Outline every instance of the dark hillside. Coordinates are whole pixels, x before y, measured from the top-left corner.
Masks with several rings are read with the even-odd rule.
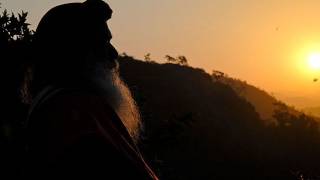
[[[261,121],[253,106],[243,99],[239,97],[231,87],[225,84],[218,82],[213,83],[210,75],[201,70],[188,67],[171,64],[165,64],[147,63],[135,60],[129,57],[122,57],[121,61],[121,74],[125,80],[134,92],[140,106],[146,126],[146,137],[149,143],[149,148],[158,150],[149,156],[157,156],[164,164],[164,176],[173,171],[179,176],[187,172],[190,179],[198,178],[203,174],[203,178],[225,176],[212,170],[212,168],[232,168],[237,172],[240,165],[238,160],[253,159],[251,152],[254,148],[249,147],[255,144],[253,137],[258,133],[256,127],[261,127]],[[230,160],[234,161],[225,165]],[[251,163],[246,165],[253,166]],[[185,178],[185,174],[181,177]]]

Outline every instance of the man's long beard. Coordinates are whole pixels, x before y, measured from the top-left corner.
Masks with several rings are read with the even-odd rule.
[[[89,84],[93,88],[97,90],[105,99],[108,103],[115,111],[125,126],[136,143],[139,138],[139,134],[142,127],[139,110],[135,102],[129,89],[125,83],[121,79],[118,72],[118,68],[117,64],[110,69],[110,64],[107,62],[103,62],[99,62],[94,64],[90,64],[85,67],[89,68],[84,73],[85,79],[89,80]],[[27,104],[31,104],[32,100],[31,86],[33,79],[33,72],[31,66],[26,73],[24,82],[21,88],[21,97],[23,102]]]
[[[94,84],[95,88],[98,88],[99,92],[104,96],[106,100],[109,104],[115,111],[118,115],[127,129],[130,135],[133,137],[134,141],[138,141],[140,131],[141,127],[140,115],[139,110],[134,99],[133,98],[131,93],[128,87],[122,80],[119,75],[118,70],[118,66],[112,70],[108,69],[103,63],[98,63],[93,67],[95,69],[91,73],[91,80]]]

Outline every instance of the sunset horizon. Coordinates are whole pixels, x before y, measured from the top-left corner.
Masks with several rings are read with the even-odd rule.
[[[299,180],[317,180],[320,176],[320,50],[320,0],[201,0],[54,0],[0,0],[0,15],[1,91],[2,115],[0,119],[0,179],[59,179],[66,177],[93,179],[140,179],[165,180],[178,179],[191,180],[206,179]]]

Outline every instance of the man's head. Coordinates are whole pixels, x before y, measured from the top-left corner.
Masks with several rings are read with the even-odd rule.
[[[116,60],[118,56],[117,52],[110,42],[112,37],[111,33],[106,23],[112,16],[112,10],[103,0],[88,0],[83,3],[73,3],[61,5],[54,8],[47,12],[40,22],[35,34],[34,47],[34,67],[32,71],[33,77],[31,84],[31,97],[37,95],[45,86],[76,87],[88,87],[97,91],[105,98],[118,114],[133,137],[137,137],[140,126],[140,119],[138,110],[128,88],[118,75],[118,64]]]
[[[41,50],[41,52],[37,52],[41,62],[41,58],[48,58],[49,55],[54,58],[54,61],[62,60],[67,61],[71,61],[77,57],[77,61],[84,60],[88,53],[94,53],[105,59],[111,61],[117,58],[117,52],[110,43],[112,36],[110,31],[106,23],[112,16],[112,11],[108,4],[100,0],[88,0],[83,3],[71,3],[58,6],[50,10],[41,20],[37,28],[35,36],[35,42],[34,42],[36,50]]]
[[[53,8],[47,12],[41,20],[37,28],[33,44],[34,46],[34,55],[35,73],[40,73],[42,75],[41,79],[35,79],[38,85],[43,86],[50,84],[69,84],[71,81],[76,83],[80,76],[87,76],[83,74],[90,65],[96,61],[101,61],[106,63],[110,69],[115,68],[117,65],[116,58],[119,56],[117,52],[110,42],[112,37],[111,33],[106,23],[112,16],[112,11],[108,4],[100,0],[88,0],[83,3],[76,3],[64,4]]]

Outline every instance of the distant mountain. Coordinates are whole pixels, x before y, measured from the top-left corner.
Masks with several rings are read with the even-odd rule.
[[[226,76],[222,74],[224,76],[218,76],[214,73],[212,76],[214,81],[218,81],[224,83],[228,85],[241,97],[242,97],[252,104],[263,120],[269,120],[273,121],[276,119],[273,117],[275,110],[279,108],[279,105],[286,105],[291,114],[299,115],[303,113],[301,112],[300,112],[293,107],[291,107],[280,101],[273,96],[271,95],[267,92],[261,89],[249,84],[245,81],[244,81]],[[219,71],[213,71],[217,73]]]
[[[302,109],[302,111],[310,115],[315,116],[318,118],[320,118],[320,107],[310,107]]]
[[[306,108],[311,108],[320,106],[320,97],[319,93],[315,93],[311,94],[307,93],[308,94],[304,94],[300,92],[293,92],[287,91],[289,92],[276,92],[274,95],[277,97],[281,98],[281,100],[289,104],[290,104],[294,105],[297,109],[302,110]],[[315,87],[315,89],[317,88],[319,87]]]

